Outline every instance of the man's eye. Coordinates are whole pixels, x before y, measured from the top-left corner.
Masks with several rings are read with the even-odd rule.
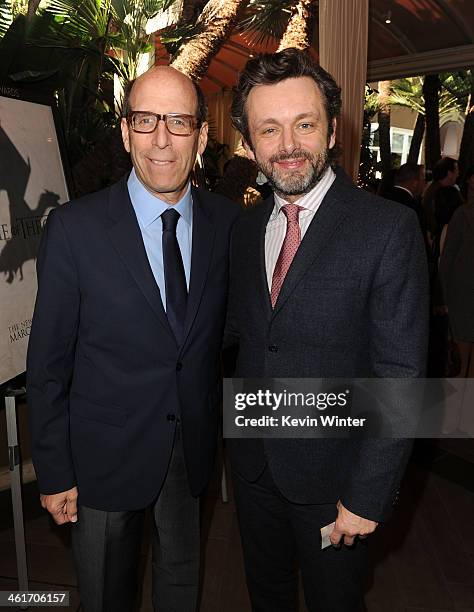
[[[261,130],[261,134],[264,136],[270,136],[274,135],[277,131],[276,128],[272,127],[267,127],[269,128],[264,128]]]
[[[185,120],[181,118],[175,118],[177,117],[171,119],[172,126],[173,125],[178,127],[186,125],[185,124]]]
[[[315,129],[315,127],[313,123],[309,122],[304,122],[300,124],[299,127],[302,131],[310,131]]]
[[[139,125],[148,125],[153,123],[155,119],[153,116],[140,116],[139,115],[138,120]]]

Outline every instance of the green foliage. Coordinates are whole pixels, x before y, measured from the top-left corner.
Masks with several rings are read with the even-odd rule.
[[[250,0],[247,6],[243,17],[239,22],[237,29],[244,34],[247,41],[252,45],[264,44],[281,39],[288,25],[291,15],[291,7],[295,4],[295,0]]]
[[[12,8],[13,18],[15,18],[19,15],[21,14],[26,15],[28,10],[28,0],[12,0],[11,2]]]
[[[14,19],[11,0],[0,0],[0,38],[3,38],[6,33],[10,27]]]
[[[439,110],[441,119],[448,115],[452,117],[457,116],[460,118],[463,114],[469,92],[469,84],[467,75],[464,71],[452,74],[448,73],[440,75],[440,78],[442,86],[439,97]],[[408,107],[415,112],[420,114],[425,115],[425,102],[423,94],[423,77],[411,77],[409,78],[398,79],[391,82],[392,93],[390,99],[390,104]]]
[[[28,6],[27,0],[0,0],[0,40],[5,35],[14,20],[17,16],[26,14]]]
[[[392,93],[390,97],[390,104],[394,105],[405,106],[418,113],[425,114],[425,109],[423,93],[423,79],[420,77],[412,77],[392,81],[391,84]]]
[[[151,51],[152,47],[152,35],[146,33],[146,22],[170,7],[176,0],[111,0],[115,14],[114,22],[117,35],[114,46],[124,52],[125,58],[120,64],[121,73],[125,80],[131,80],[136,77],[139,59],[141,54]]]
[[[365,86],[365,93],[364,112],[368,118],[372,118],[378,112],[379,108],[378,92],[370,87],[367,83]]]
[[[183,25],[172,25],[166,28],[162,31],[160,36],[162,44],[165,46],[166,50],[172,58],[176,54],[181,46],[199,34],[202,30],[201,24],[185,24]]]
[[[89,156],[96,146],[104,142],[120,145],[120,138],[110,137],[117,131],[118,115],[114,98],[114,76],[124,82],[135,77],[140,54],[152,49],[150,37],[145,31],[147,20],[171,5],[175,0],[45,0],[31,21],[21,14],[14,20],[10,2],[0,0],[0,79],[20,84],[34,84],[35,89],[56,95],[70,163],[74,167],[82,159]]]

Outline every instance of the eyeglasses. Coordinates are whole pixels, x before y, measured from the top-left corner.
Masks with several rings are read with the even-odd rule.
[[[170,113],[162,115],[147,111],[132,111],[127,115],[127,120],[134,132],[141,133],[150,133],[154,132],[158,125],[159,121],[163,120],[169,133],[180,136],[190,136],[199,124],[199,122],[195,116],[186,114]]]

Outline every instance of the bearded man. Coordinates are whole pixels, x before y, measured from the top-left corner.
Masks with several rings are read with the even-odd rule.
[[[239,345],[235,375],[244,378],[318,378],[419,377],[424,375],[427,341],[428,285],[423,241],[413,210],[377,197],[355,187],[341,169],[332,170],[336,148],[336,125],[341,106],[340,90],[333,78],[303,52],[291,49],[250,59],[236,87],[232,110],[234,125],[241,131],[247,154],[269,180],[275,194],[240,219],[234,226],[231,249],[231,274],[227,334],[228,344]],[[266,439],[229,439],[247,582],[254,612],[289,612],[296,609],[297,578],[295,568],[297,560],[301,569],[306,606],[310,612],[353,612],[360,609],[368,536],[388,516],[395,501],[410,449],[409,441],[397,439]],[[329,537],[334,546],[321,550],[320,528],[335,522]]]

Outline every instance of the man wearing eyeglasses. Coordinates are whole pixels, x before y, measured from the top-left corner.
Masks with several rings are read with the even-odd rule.
[[[226,199],[194,188],[189,180],[197,154],[204,151],[207,139],[206,106],[200,89],[184,75],[169,67],[155,67],[135,81],[125,101],[121,127],[124,145],[134,163],[132,173],[114,186],[59,207],[48,219],[38,261],[39,287],[28,354],[28,393],[33,454],[43,505],[58,524],[72,522],[73,551],[84,612],[131,612],[135,605],[140,544],[145,511],[150,508],[153,518],[153,606],[161,612],[194,612],[197,604],[199,564],[199,496],[209,480],[214,457],[217,424],[218,362],[226,300],[229,234],[239,209]]]

